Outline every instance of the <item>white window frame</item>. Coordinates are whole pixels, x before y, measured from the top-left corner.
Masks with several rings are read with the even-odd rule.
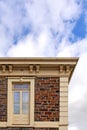
[[[30,117],[29,122],[30,122],[29,125],[25,125],[28,126],[34,126],[34,101],[35,103],[34,98],[35,84],[35,78],[33,77],[8,77],[8,100],[7,105],[8,103],[7,108],[7,126],[22,126],[22,124],[14,125],[12,123],[12,107],[10,106],[14,105],[12,103],[12,89],[13,83],[18,83],[16,82],[21,83],[23,82],[24,83],[30,83],[30,112],[29,119]],[[24,125],[23,126],[24,128]]]

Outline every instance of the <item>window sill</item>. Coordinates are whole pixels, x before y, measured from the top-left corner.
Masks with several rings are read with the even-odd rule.
[[[27,125],[17,124],[18,125],[13,124],[11,125],[7,122],[0,122],[0,127],[34,127],[41,128],[39,127],[45,128],[43,127],[49,128],[47,127],[54,128],[52,127],[57,128],[59,127],[59,122],[54,121],[56,122],[45,121],[47,122],[43,121],[45,122],[33,122],[35,123],[31,125]]]

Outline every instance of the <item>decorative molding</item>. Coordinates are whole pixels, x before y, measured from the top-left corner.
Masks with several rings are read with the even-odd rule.
[[[33,65],[30,65],[29,68],[29,70],[32,74],[33,70]]]
[[[2,65],[2,71],[4,74],[6,70],[6,66],[4,65]]]
[[[40,66],[38,65],[36,65],[36,72],[38,73],[40,69]]]
[[[64,73],[65,74],[71,74],[72,71],[74,66],[72,65],[64,64],[60,64],[62,65],[58,65],[58,70],[60,74]]]
[[[12,65],[7,66],[9,67],[9,71],[11,74],[12,70]]]
[[[22,75],[27,76],[49,76],[51,75],[56,77],[56,76],[60,77],[64,76],[68,76],[69,78],[69,82],[71,77],[71,76],[73,72],[78,61],[78,58],[43,58],[37,57],[39,58],[0,58],[0,76],[4,75],[9,76],[18,76]],[[20,70],[20,69],[23,70],[23,74]],[[12,68],[14,68],[14,71],[12,71]],[[45,70],[45,74],[44,72]],[[9,72],[11,73],[8,73]]]
[[[70,69],[70,66],[68,64],[66,67],[66,73],[69,73]]]
[[[64,70],[64,67],[65,66],[61,65],[59,67],[59,71],[61,74]]]

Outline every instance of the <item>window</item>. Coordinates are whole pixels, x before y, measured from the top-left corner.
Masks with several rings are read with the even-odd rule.
[[[9,78],[8,81],[8,124],[11,125],[33,125],[34,123],[34,78],[28,78],[26,77],[22,78],[22,81],[20,81],[20,78],[16,77],[17,78],[13,77],[15,78]]]
[[[23,83],[22,84],[18,83],[14,83],[13,86],[13,90],[12,88],[13,94],[13,98],[12,102],[13,106],[13,124],[17,124],[21,122],[21,124],[29,124],[29,113],[30,115],[29,109],[30,111],[29,107],[30,101],[29,102],[30,96],[29,98],[30,92],[29,90],[30,86],[27,82],[27,84]]]

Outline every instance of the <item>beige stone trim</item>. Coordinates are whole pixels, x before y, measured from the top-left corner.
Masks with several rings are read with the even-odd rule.
[[[34,125],[34,87],[35,85],[34,84],[35,80],[34,82],[34,77],[29,78],[31,77],[20,77],[22,78],[18,77],[9,77],[8,80],[8,104],[7,102],[8,107],[7,105],[8,111],[7,109],[8,113],[7,118],[8,116],[7,122],[7,126],[11,126],[12,124],[12,112],[13,114],[12,110],[11,105],[12,107],[12,83],[15,82],[30,82],[31,83],[30,90],[30,117],[29,115],[30,119],[30,124],[28,125]]]
[[[35,122],[35,127],[44,127],[42,128],[46,127],[55,128],[59,127],[59,122],[52,122],[46,121],[48,122],[41,121],[43,122],[38,121],[40,122]]]
[[[5,73],[6,69],[6,66],[4,65],[2,65],[2,73]]]
[[[68,83],[69,77],[68,76],[66,77],[60,77],[60,123],[59,130],[67,130],[67,126],[66,126],[68,123]]]
[[[60,83],[64,82],[62,83],[67,82],[68,82],[68,78],[66,77],[61,77],[60,79]]]
[[[63,92],[67,92],[68,94],[68,87],[67,87],[63,86],[65,87],[60,87],[60,91]]]
[[[9,71],[11,74],[12,70],[12,65],[7,66],[9,67]]]
[[[74,57],[74,58],[69,57],[71,58],[66,57],[68,58],[60,58],[59,57],[57,58],[58,57],[54,58],[47,57],[49,58],[45,57],[35,57],[31,58],[23,57],[25,58],[21,57],[23,58],[19,58],[15,57],[13,58],[9,57],[11,58],[6,57],[8,58],[2,57],[4,58],[0,58],[1,65],[2,64],[6,64],[8,62],[10,64],[14,62],[16,63],[14,64],[22,62],[20,63],[23,64],[24,64],[24,60],[25,62],[26,63],[33,64],[37,63],[35,64],[39,63],[43,63],[48,64],[48,63],[55,64],[64,64],[62,63],[69,65],[69,64],[73,64],[76,65],[76,64],[78,60],[79,59]]]
[[[34,124],[33,126],[31,125],[10,125],[6,127],[16,127],[14,128],[19,127],[19,128],[22,127],[26,128],[30,127],[34,127]]]
[[[68,126],[61,126],[60,125],[59,130],[68,130]]]
[[[40,70],[40,66],[38,65],[36,65],[36,72],[38,73]]]
[[[66,86],[64,87],[68,87],[68,82],[66,81],[67,82],[63,81],[65,82],[61,81],[60,82],[60,86],[62,87]]]
[[[68,92],[61,92],[60,94],[60,98],[63,97],[68,96]]]
[[[34,92],[35,88],[35,84],[34,77],[31,82],[30,95],[30,101],[31,99],[30,106],[30,125],[34,125],[34,105],[35,103],[34,99],[35,95],[35,90]]]
[[[79,58],[41,58],[43,57],[39,58],[39,57],[37,58],[0,58],[0,75],[3,76],[21,76],[19,75],[24,76],[55,76],[59,77],[61,76],[65,77],[63,76],[68,76],[69,78],[69,80],[75,67],[77,63],[78,59]]]
[[[61,106],[60,109],[60,113],[62,111],[63,112],[68,111],[68,106]]]
[[[4,71],[0,70],[0,76],[13,76],[11,77],[15,76],[19,76],[18,77],[21,75],[22,76],[34,76],[32,77],[37,76],[46,76],[50,77],[49,76],[54,77],[58,77],[62,76],[60,77],[65,76],[69,76],[70,74],[71,73],[66,74],[68,73],[64,74],[66,73],[59,73],[57,69],[56,70],[52,70],[52,69],[48,71],[49,70],[46,70],[42,69],[44,70],[39,70],[39,72],[35,71],[24,70],[24,71],[19,70],[15,70],[11,72],[10,72],[6,70],[7,71],[2,70]]]
[[[64,96],[66,97],[60,97],[60,102],[65,102],[63,101],[68,102],[68,96]]]
[[[68,111],[60,111],[60,117],[68,117]]]
[[[7,122],[0,122],[0,127],[6,127],[7,126]]]
[[[10,124],[9,126],[7,122],[0,122],[0,127],[31,127],[42,128],[46,127],[44,128],[59,128],[59,122],[52,122],[46,121],[48,122],[41,121],[43,122],[34,122],[34,124],[32,125],[12,125]]]
[[[60,124],[67,124],[68,120],[68,118],[66,117],[61,117],[60,120]]]
[[[68,106],[68,102],[67,101],[65,102],[66,101],[60,103],[60,107],[64,107],[63,106],[67,107]]]
[[[34,72],[33,71],[33,66],[31,65],[30,64],[29,69],[30,73]]]

